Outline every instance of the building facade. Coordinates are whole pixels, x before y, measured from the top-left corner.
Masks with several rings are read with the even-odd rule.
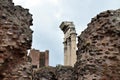
[[[50,65],[49,64],[49,51],[47,50],[44,52],[40,52],[39,50],[31,49],[30,52],[30,56],[32,60],[32,64],[33,68],[38,68],[42,67]]]
[[[77,36],[74,24],[72,23],[74,22],[69,22],[65,21],[67,22],[62,22],[60,26],[60,29],[63,31],[64,35],[64,43],[63,41],[64,47],[64,65],[67,66],[74,66],[74,65],[76,61],[76,38]]]

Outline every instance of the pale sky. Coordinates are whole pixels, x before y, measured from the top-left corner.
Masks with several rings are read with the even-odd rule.
[[[27,8],[29,9],[31,14],[33,14],[33,26],[31,26],[31,28],[34,32],[33,35],[33,39],[32,48],[39,49],[37,50],[43,51],[48,50],[50,51],[49,55],[50,61],[49,59],[50,65],[51,66],[55,66],[58,64],[63,64],[64,59],[63,56],[64,53],[63,48],[63,36],[64,36],[62,31],[60,30],[59,25],[60,25],[62,21],[73,21],[75,25],[76,29],[78,35],[80,35],[81,31],[83,31],[87,26],[87,24],[92,20],[90,19],[94,17],[101,12],[106,11],[104,10],[119,9],[120,7],[120,0],[14,0],[12,1],[16,4],[14,5],[20,5],[25,8]]]

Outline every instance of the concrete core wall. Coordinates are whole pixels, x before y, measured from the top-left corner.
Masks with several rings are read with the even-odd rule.
[[[31,48],[32,38],[32,29],[31,31],[30,27],[32,24],[32,15],[30,14],[28,9],[25,9],[20,6],[15,6],[13,2],[12,4],[12,0],[0,0],[0,80],[31,80],[32,78],[32,70],[30,62],[31,61],[29,57],[27,57],[27,50]]]

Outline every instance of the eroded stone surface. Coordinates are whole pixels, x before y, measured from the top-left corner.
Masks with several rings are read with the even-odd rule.
[[[66,66],[58,66],[56,67],[44,67],[34,72],[33,80],[71,80],[72,78],[72,76],[73,68],[69,66],[64,67]]]
[[[14,6],[14,3],[13,5],[12,0],[0,0],[0,80],[29,80],[31,79],[31,75],[29,78],[30,72],[30,60],[27,56],[27,50],[31,48],[32,36],[32,30],[30,29],[30,25],[32,25],[32,15],[30,14],[28,9],[25,9],[20,6]]]
[[[30,25],[32,25],[32,16],[28,11],[28,9],[23,9],[22,7],[18,6],[14,6],[14,5],[11,0],[0,0],[0,80],[32,80],[33,77],[33,80],[120,80],[120,10],[115,10],[103,12],[98,15],[94,18],[92,19],[91,23],[88,24],[88,28],[84,31],[82,33],[78,38],[78,43],[77,60],[76,64],[74,68],[70,67],[58,66],[54,68],[52,67],[44,67],[37,71],[34,71],[34,74],[32,74],[31,60],[27,55],[27,50],[30,49],[32,40],[32,32],[30,28]]]
[[[64,34],[64,42],[63,40],[64,48],[64,65],[67,66],[74,66],[74,65],[76,61],[76,57],[77,59],[76,54],[76,40],[77,36],[74,23],[69,21],[65,21],[61,23],[60,28],[63,32]]]
[[[103,12],[96,16],[96,17],[92,19],[91,23],[88,24],[88,28],[84,31],[82,33],[78,38],[78,42],[77,61],[75,68],[75,69],[77,76],[77,80],[120,80],[120,10],[109,10],[104,12]]]

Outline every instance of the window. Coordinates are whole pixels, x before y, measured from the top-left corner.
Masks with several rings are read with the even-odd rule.
[[[32,68],[37,68],[37,65],[32,65]]]

